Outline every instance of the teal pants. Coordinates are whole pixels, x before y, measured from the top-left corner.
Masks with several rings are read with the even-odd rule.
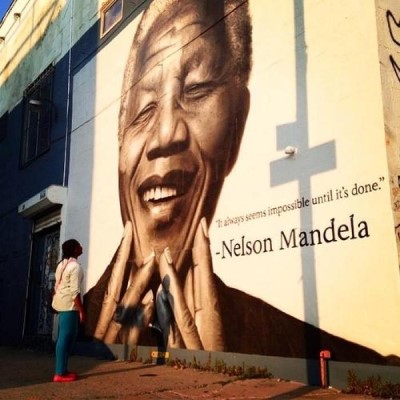
[[[59,313],[58,334],[56,346],[56,363],[55,374],[60,375],[65,374],[68,370],[68,359],[76,340],[78,332],[79,324],[79,313],[76,311],[63,311]]]

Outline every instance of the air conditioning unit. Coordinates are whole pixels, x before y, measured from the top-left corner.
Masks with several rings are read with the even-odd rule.
[[[18,206],[18,213],[24,217],[31,217],[48,209],[56,205],[61,205],[65,204],[67,196],[67,188],[63,186],[51,185],[34,196],[30,198]]]

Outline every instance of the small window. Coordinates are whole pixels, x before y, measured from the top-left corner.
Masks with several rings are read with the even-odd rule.
[[[48,150],[50,146],[50,138],[51,126],[55,111],[52,99],[54,66],[50,66],[24,91],[24,121],[23,136],[21,156],[21,164],[24,165],[30,162]]]
[[[0,142],[6,139],[7,135],[8,125],[8,112],[1,117],[0,118]]]
[[[103,5],[101,9],[101,38],[105,35],[122,19],[123,13],[123,0],[110,0]]]

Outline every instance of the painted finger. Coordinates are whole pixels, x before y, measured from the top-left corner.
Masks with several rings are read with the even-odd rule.
[[[127,290],[118,306],[114,316],[114,320],[122,324],[129,323],[130,313],[135,310],[136,307],[139,303],[145,291],[148,287],[150,281],[155,271],[156,265],[155,253],[153,252],[146,258],[142,267],[137,270],[136,273],[132,279]]]
[[[183,287],[184,295],[187,305],[191,313],[194,319],[195,313],[194,293],[195,294],[194,288],[193,271],[193,267],[191,266],[187,271],[186,275],[184,278],[184,283]]]
[[[224,346],[223,327],[220,309],[218,293],[212,266],[212,260],[210,248],[207,224],[205,218],[202,218],[195,235],[193,250],[194,274],[193,272],[194,288],[195,323],[205,350],[214,351],[224,351]]]
[[[155,306],[153,299],[153,294],[151,290],[149,290],[144,297],[140,305],[136,309],[136,313],[134,323],[123,327],[120,334],[120,339],[122,343],[134,345],[138,343],[140,334],[143,330],[143,329],[148,327],[150,321],[153,319]]]
[[[120,298],[123,279],[127,261],[129,256],[132,240],[132,225],[130,221],[127,221],[125,225],[123,237],[118,251],[116,260],[109,281],[107,290],[105,294],[99,318],[94,335],[94,337],[101,340],[106,334]]]
[[[136,325],[140,328],[138,318],[140,311],[139,303],[144,291],[148,284],[155,270],[155,253],[153,252],[145,261],[145,263],[142,267],[138,269],[134,278],[131,282],[122,299],[118,306],[114,308],[115,312],[113,318],[109,323],[109,326],[104,336],[104,341],[107,343],[114,343],[122,328],[126,327],[129,333]],[[125,333],[126,340],[129,340],[126,334]]]
[[[167,294],[169,304],[173,312],[176,323],[184,341],[186,348],[191,349],[203,349],[193,318],[188,308],[175,270],[172,263],[172,259],[168,248],[166,248],[160,258],[160,274],[163,288]]]
[[[104,343],[111,344],[115,343],[117,337],[122,327],[123,326],[119,323],[113,320],[112,319],[109,323],[108,328],[102,339]]]
[[[185,348],[185,343],[175,321],[172,321],[168,338],[168,347],[173,348]]]

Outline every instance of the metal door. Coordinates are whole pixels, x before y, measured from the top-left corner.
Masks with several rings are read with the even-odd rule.
[[[51,295],[54,287],[55,279],[55,270],[59,259],[60,233],[59,224],[33,235],[30,283],[28,302],[28,316],[26,328],[26,334],[30,336],[46,335],[51,335],[53,326],[53,315],[50,309]]]

